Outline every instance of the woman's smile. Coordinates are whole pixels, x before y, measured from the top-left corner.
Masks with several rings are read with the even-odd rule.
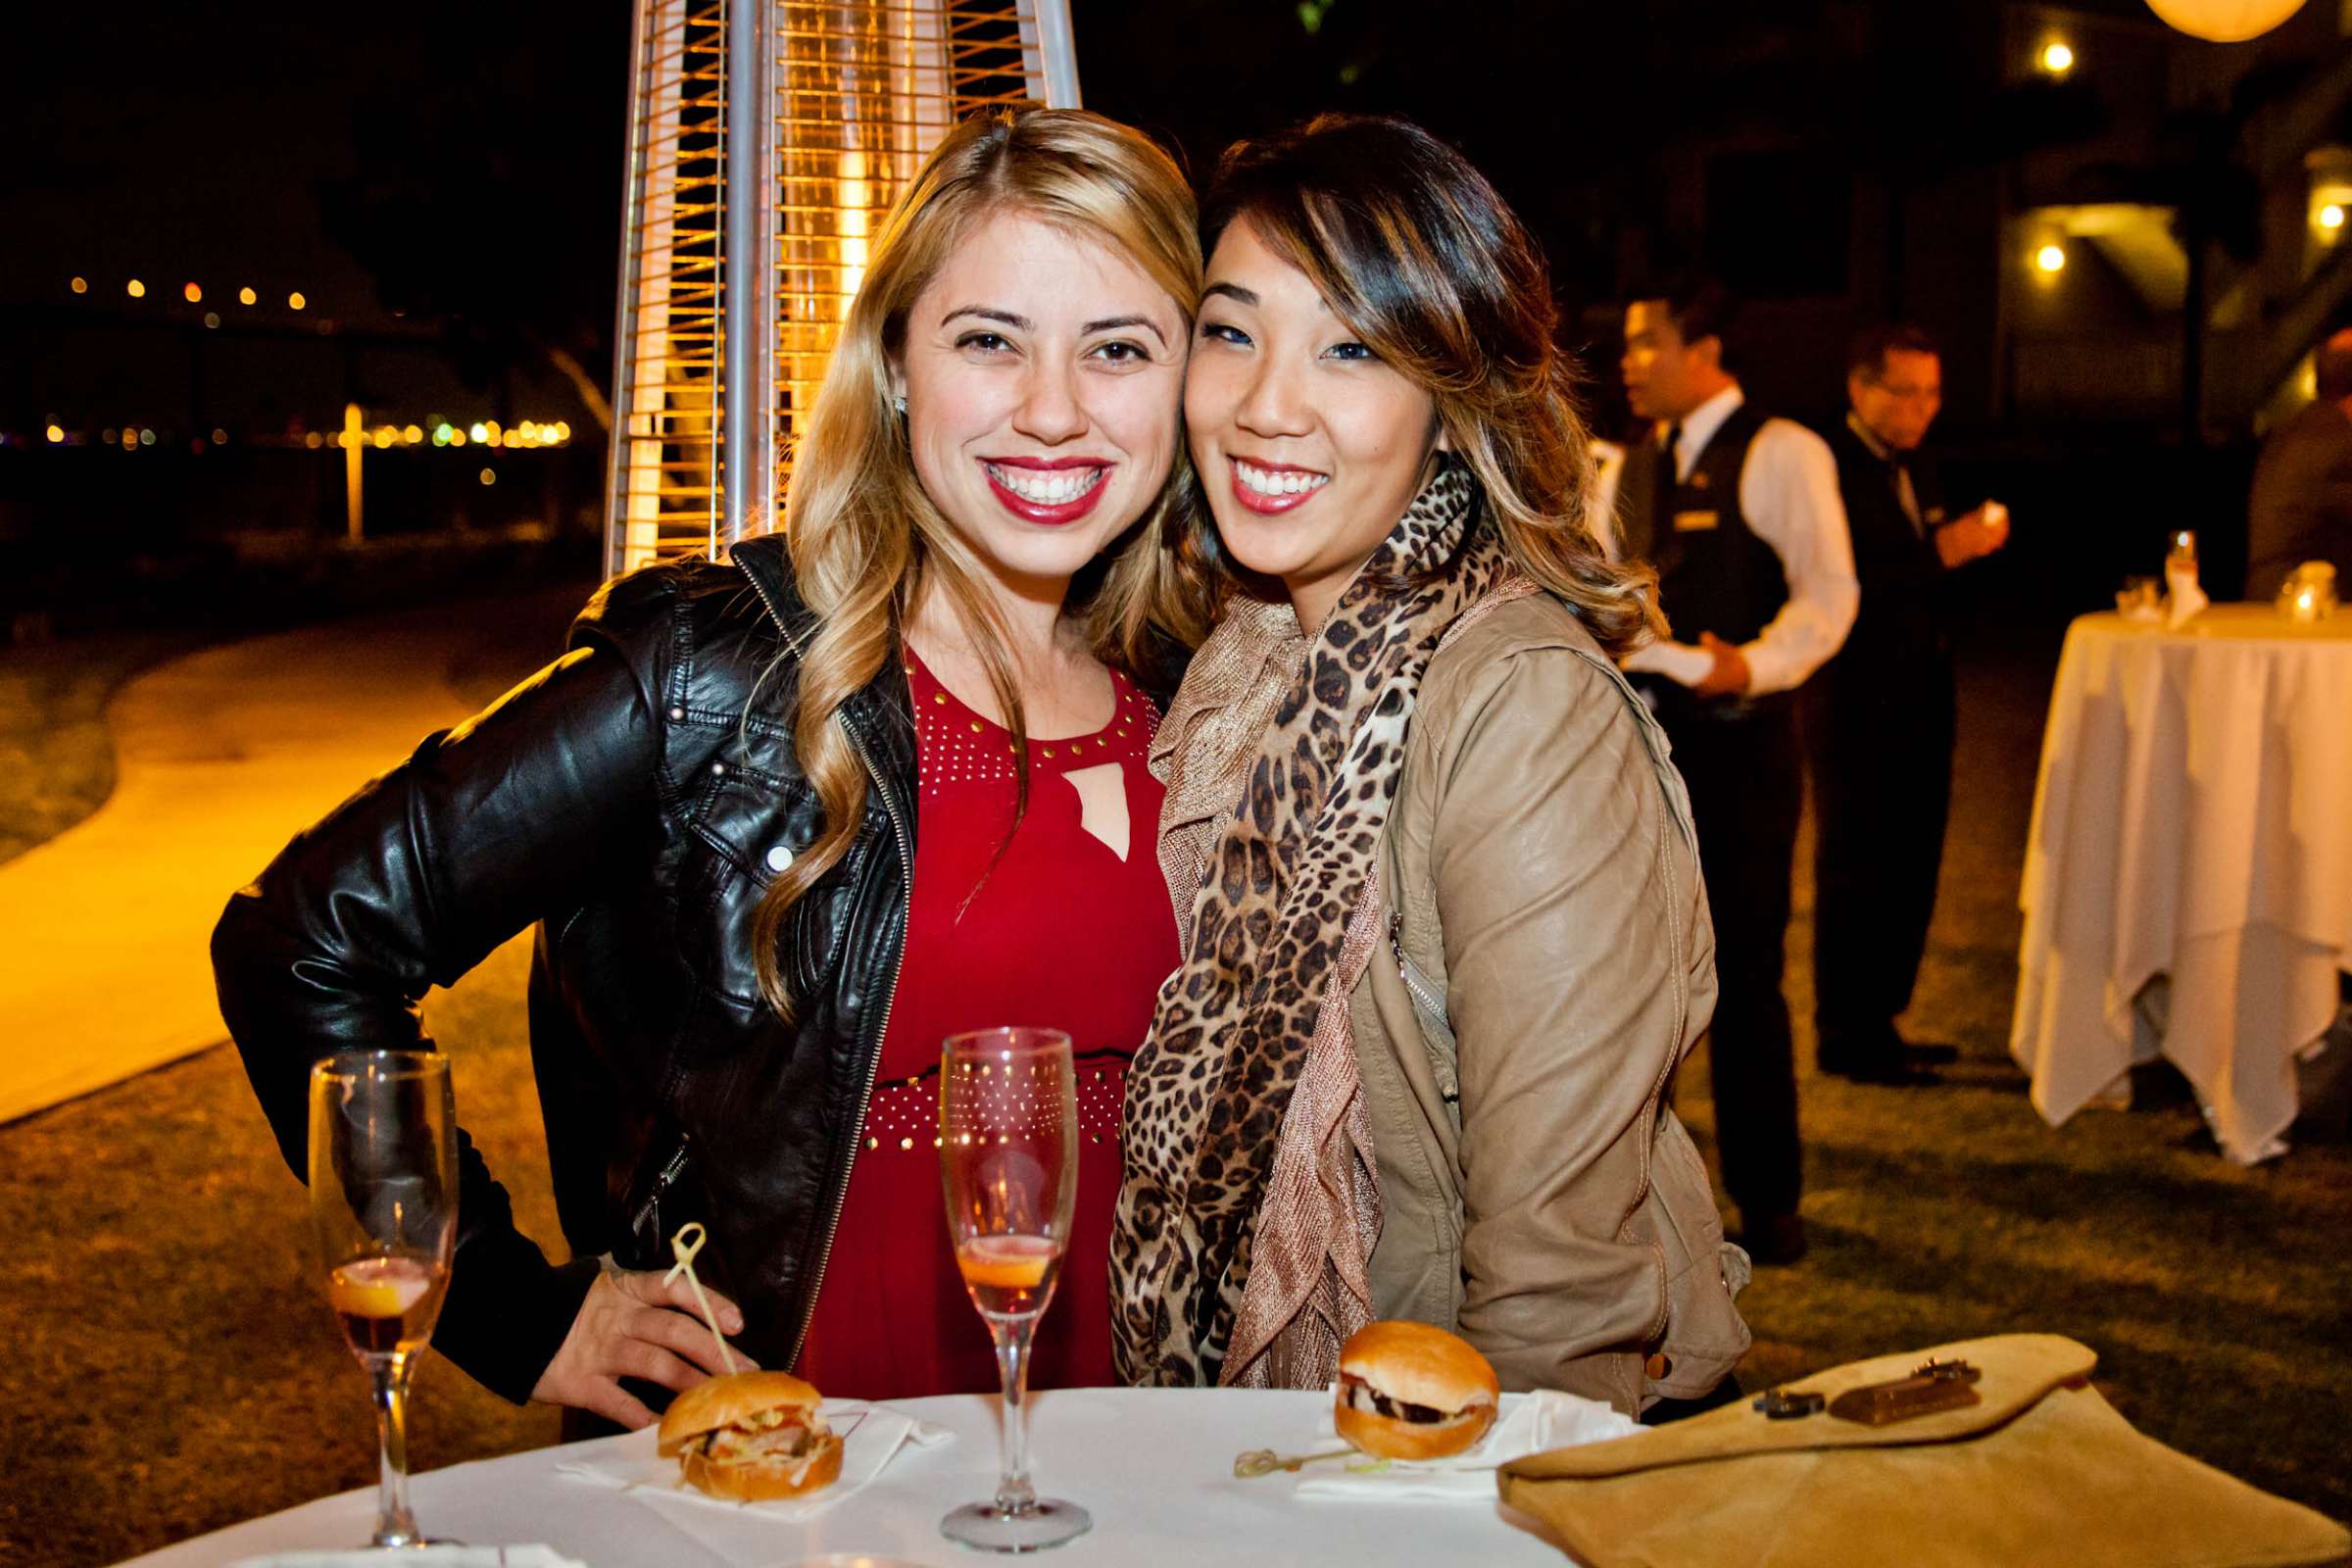
[[[1087,458],[1045,459],[1021,457],[1002,457],[981,460],[981,466],[1000,505],[1025,521],[1047,525],[1063,525],[1091,514],[1104,493],[1103,481],[1115,466],[1106,460]]]
[[[1289,512],[1301,506],[1331,482],[1331,474],[1295,466],[1257,462],[1230,456],[1234,496],[1242,505],[1262,515]]]

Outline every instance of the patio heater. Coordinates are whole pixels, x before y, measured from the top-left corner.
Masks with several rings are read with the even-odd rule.
[[[619,267],[606,561],[608,574],[698,550],[720,556],[734,540],[780,525],[791,438],[811,405],[848,306],[862,278],[869,238],[921,161],[956,121],[982,108],[1032,101],[1076,108],[1080,95],[1066,0],[635,0],[629,93],[629,148]]]

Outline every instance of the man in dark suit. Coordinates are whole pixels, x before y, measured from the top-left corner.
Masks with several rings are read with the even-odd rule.
[[[1869,1084],[1903,1086],[1933,1081],[1932,1065],[1952,1057],[1951,1048],[1907,1045],[1893,1023],[1910,1003],[1931,921],[1948,809],[1955,730],[1954,678],[1946,633],[1942,578],[1950,570],[2001,548],[2008,532],[2005,513],[1991,504],[1949,517],[1935,468],[1920,450],[1940,406],[1940,362],[1935,343],[1917,327],[1893,323],[1860,333],[1848,355],[1849,416],[1830,433],[1860,588],[1859,613],[1840,651],[1818,670],[1806,692],[1805,727],[1816,811],[1815,990],[1819,1067]]]

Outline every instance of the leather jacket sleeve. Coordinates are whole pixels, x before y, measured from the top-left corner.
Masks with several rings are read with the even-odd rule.
[[[462,725],[426,738],[407,760],[369,783],[290,843],[251,885],[232,896],[212,939],[220,1008],[286,1160],[299,1178],[307,1172],[307,1072],[315,1059],[337,1050],[415,1049],[423,1041],[416,1004],[430,986],[449,984],[532,922],[578,906],[583,888],[639,846],[657,802],[661,743],[648,650],[663,647],[662,593],[625,584],[590,609],[569,652]],[[558,1268],[515,1226],[507,1195],[461,1127],[460,1242],[436,1345],[469,1374],[509,1399],[523,1401],[566,1334],[599,1265],[591,1258]]]
[[[1430,853],[1458,1057],[1463,1231],[1460,1328],[1494,1362],[1505,1388],[1564,1388],[1639,1407],[1642,1348],[1666,1326],[1665,1261],[1643,1216],[1663,1087],[1695,1030],[1689,1013],[1693,982],[1706,974],[1704,894],[1626,693],[1583,656],[1555,645],[1486,661],[1464,675],[1448,733],[1435,739],[1441,781]]]

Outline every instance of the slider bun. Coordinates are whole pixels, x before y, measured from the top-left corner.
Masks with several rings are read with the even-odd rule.
[[[1481,1439],[1495,1420],[1499,1382],[1485,1357],[1460,1337],[1428,1324],[1403,1319],[1370,1323],[1352,1335],[1341,1351],[1339,1372],[1358,1379],[1388,1398],[1454,1414],[1441,1422],[1410,1422],[1352,1407],[1344,1382],[1335,1396],[1335,1427],[1340,1438],[1363,1451],[1385,1457],[1413,1460],[1443,1457],[1466,1450]]]
[[[1460,1411],[1477,1402],[1493,1406],[1500,1394],[1496,1374],[1483,1355],[1459,1336],[1425,1323],[1405,1319],[1372,1322],[1353,1334],[1340,1351],[1339,1372],[1355,1375],[1389,1397],[1445,1411]]]
[[[815,1426],[813,1418],[821,1396],[814,1387],[787,1372],[761,1370],[713,1376],[677,1396],[661,1419],[659,1433],[659,1453],[668,1457],[699,1437],[728,1426],[749,1423],[749,1418],[765,1409],[801,1410],[808,1425]]]
[[[696,1450],[682,1456],[683,1480],[711,1495],[740,1501],[760,1501],[794,1497],[824,1489],[839,1478],[844,1450],[840,1439],[828,1433],[812,1437],[810,1452],[798,1459],[782,1462],[731,1463],[714,1460]]]

